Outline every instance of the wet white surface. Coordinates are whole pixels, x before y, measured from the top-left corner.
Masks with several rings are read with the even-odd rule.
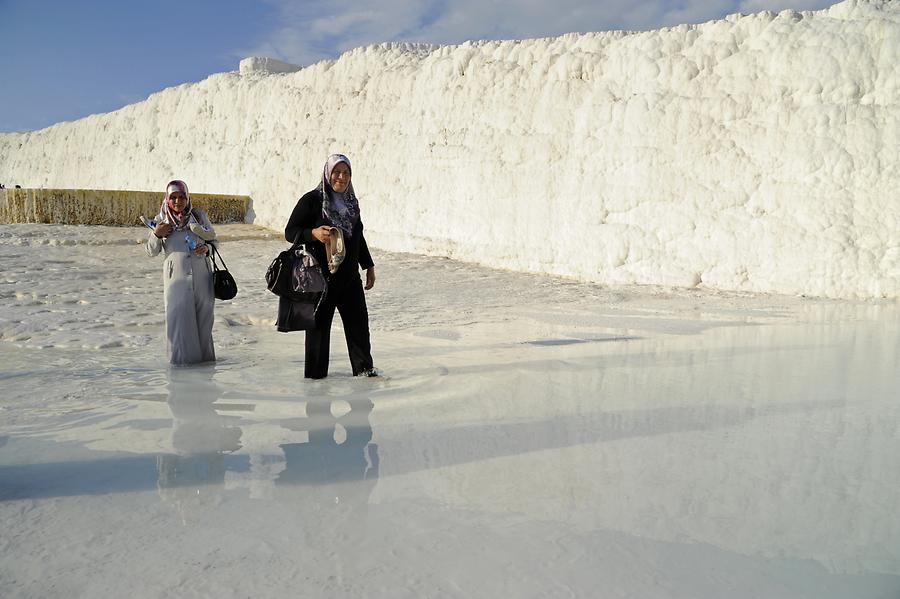
[[[401,254],[376,253],[379,280],[369,296],[375,360],[388,376],[380,380],[352,379],[339,330],[335,332],[330,379],[316,383],[302,380],[302,335],[274,332],[275,297],[264,290],[263,271],[284,244],[249,226],[226,227],[222,252],[241,289],[234,302],[217,303],[216,366],[170,370],[165,359],[160,262],[142,254],[140,229],[0,225],[0,520],[0,594],[4,597],[267,597],[855,597],[900,597],[900,409],[897,404],[900,312],[896,303],[842,303],[795,298],[595,286]]]

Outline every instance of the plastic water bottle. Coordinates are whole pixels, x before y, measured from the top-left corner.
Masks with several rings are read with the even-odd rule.
[[[199,245],[196,238],[192,234],[188,233],[185,237],[187,244],[192,253]]]

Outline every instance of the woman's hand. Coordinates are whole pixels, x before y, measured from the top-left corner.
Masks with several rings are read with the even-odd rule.
[[[330,227],[324,225],[319,227],[312,230],[313,237],[324,244],[329,243],[330,239]]]
[[[194,250],[194,254],[195,253],[199,255],[207,254],[209,251],[209,247],[205,244],[197,246]]]
[[[166,222],[161,222],[157,224],[153,232],[156,237],[161,238],[167,237],[173,230],[173,226]]]
[[[369,290],[373,288],[376,279],[374,266],[366,269],[366,277],[365,290]]]

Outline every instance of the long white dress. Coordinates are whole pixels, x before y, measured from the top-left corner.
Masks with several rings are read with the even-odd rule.
[[[174,231],[166,238],[157,238],[151,230],[146,246],[148,254],[152,257],[164,250],[165,260],[163,266],[164,293],[167,328],[167,347],[170,364],[183,365],[214,361],[216,359],[212,335],[214,316],[214,297],[211,267],[205,254],[196,254],[190,248],[189,243],[199,244],[203,241],[188,229]],[[193,216],[204,227],[212,229],[207,213],[194,209]]]

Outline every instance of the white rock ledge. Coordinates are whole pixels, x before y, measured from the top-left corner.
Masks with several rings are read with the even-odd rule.
[[[302,66],[285,62],[271,58],[263,57],[250,57],[240,60],[239,71],[242,76],[257,74],[291,73],[301,70]]]

